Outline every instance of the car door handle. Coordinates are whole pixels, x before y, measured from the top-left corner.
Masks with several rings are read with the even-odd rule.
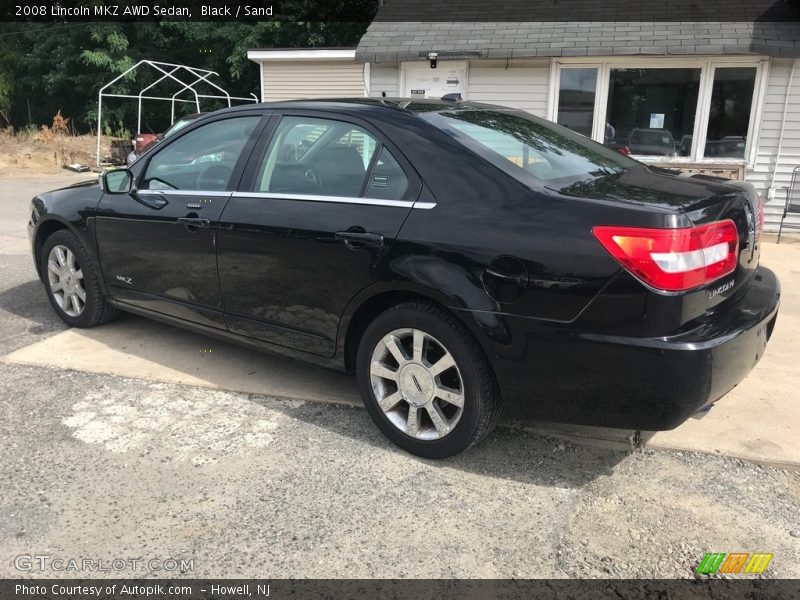
[[[210,219],[206,218],[196,217],[182,217],[177,219],[177,221],[188,226],[199,227],[206,227],[210,225]]]
[[[348,248],[353,249],[357,249],[366,246],[372,246],[379,247],[384,245],[384,237],[379,234],[363,232],[346,231],[335,233],[335,239],[339,241],[343,241]]]

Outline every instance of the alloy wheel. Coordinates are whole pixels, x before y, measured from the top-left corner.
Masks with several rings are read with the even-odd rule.
[[[86,296],[83,273],[74,253],[65,245],[56,245],[51,250],[48,256],[47,267],[49,284],[52,295],[61,310],[70,317],[79,317],[85,308]]]
[[[383,336],[374,349],[370,365],[370,379],[374,395],[379,407],[390,422],[407,435],[420,440],[436,440],[448,435],[455,427],[462,416],[465,398],[463,379],[453,356],[442,343],[432,336],[418,329],[406,328],[394,330]]]

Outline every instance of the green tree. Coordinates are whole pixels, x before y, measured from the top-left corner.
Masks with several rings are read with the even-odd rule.
[[[10,115],[10,111],[12,100],[13,89],[11,79],[7,73],[0,71],[0,125],[5,126],[11,125]]]
[[[247,50],[253,48],[355,46],[377,10],[377,0],[334,0],[322,3],[312,0],[293,0],[281,4],[281,15],[274,19],[252,23],[234,22],[102,22],[0,23],[0,121],[9,121],[16,127],[24,126],[30,120],[35,124],[49,124],[59,108],[81,132],[95,127],[98,92],[101,86],[142,59],[148,59],[208,69],[219,73],[219,83],[234,96],[247,96],[258,91],[258,66],[246,58]],[[103,104],[104,121],[133,129],[136,125],[137,102],[111,99]],[[142,130],[161,131],[169,124],[169,104],[151,101],[143,104]],[[151,74],[134,72],[115,88],[122,93],[137,91],[153,81]],[[194,105],[187,104],[184,111],[194,112]]]

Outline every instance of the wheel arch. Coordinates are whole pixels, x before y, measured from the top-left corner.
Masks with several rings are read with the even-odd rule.
[[[75,231],[65,222],[54,216],[51,216],[38,223],[34,233],[33,244],[34,260],[38,276],[42,281],[43,275],[41,268],[41,252],[45,242],[48,238],[56,232],[62,230],[67,230],[75,234]]]
[[[41,270],[41,255],[42,249],[47,239],[55,233],[59,231],[68,231],[76,237],[82,245],[85,251],[89,254],[90,258],[93,263],[101,290],[106,294],[106,288],[99,261],[93,244],[87,238],[87,232],[79,229],[69,222],[57,215],[51,214],[45,217],[37,223],[33,235],[33,248],[35,267],[41,281],[44,275]]]
[[[351,373],[355,372],[355,362],[358,345],[367,327],[378,315],[392,307],[403,303],[417,301],[435,305],[452,315],[458,322],[462,324],[475,339],[487,359],[494,375],[492,356],[489,348],[492,342],[482,324],[475,320],[471,311],[459,310],[454,307],[455,302],[440,292],[413,285],[398,285],[393,287],[379,286],[372,286],[351,302],[339,328],[337,350],[341,357],[346,372]]]

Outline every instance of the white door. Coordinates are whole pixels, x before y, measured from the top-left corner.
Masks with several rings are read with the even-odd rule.
[[[467,100],[467,83],[468,65],[467,61],[445,61],[439,60],[436,69],[431,68],[428,60],[402,64],[402,96],[416,98],[440,98],[446,94],[461,93],[463,99]]]

